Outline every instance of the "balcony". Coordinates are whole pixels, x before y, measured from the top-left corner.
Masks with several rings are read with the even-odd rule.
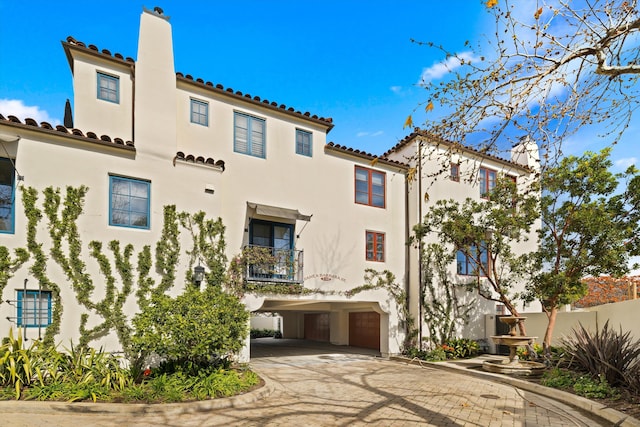
[[[258,282],[299,283],[303,283],[303,250],[283,249],[253,245],[246,245],[243,250],[246,262],[246,268],[245,277],[247,281]]]

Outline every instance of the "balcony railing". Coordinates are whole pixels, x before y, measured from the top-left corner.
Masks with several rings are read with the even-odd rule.
[[[303,279],[303,250],[283,249],[253,245],[247,245],[244,249],[247,265],[245,274],[248,281],[278,282],[293,283],[302,283]]]

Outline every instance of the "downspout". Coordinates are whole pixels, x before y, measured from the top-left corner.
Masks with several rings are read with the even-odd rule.
[[[131,70],[132,92],[132,131],[131,138],[135,146],[135,92],[136,94],[135,87],[135,63],[130,66]]]
[[[423,347],[423,299],[422,295],[423,277],[423,240],[421,237],[418,242],[418,291],[419,313],[419,340],[418,347],[421,351]],[[422,223],[422,154],[422,140],[418,139],[418,178],[418,196],[417,200],[418,206],[418,221]]]
[[[27,337],[26,333],[27,329],[25,320],[26,316],[25,315],[26,311],[25,307],[26,307],[28,302],[27,291],[27,285],[28,279],[26,278],[25,277],[23,286],[22,303],[21,319],[20,319],[22,326],[23,337],[23,341],[26,342],[27,341]]]
[[[411,287],[411,266],[410,255],[411,253],[409,215],[409,185],[408,174],[405,172],[405,291],[406,301],[405,301],[407,313],[410,313],[411,301],[410,293]],[[407,335],[413,332],[409,329],[409,325],[407,322],[406,328]],[[404,342],[408,343],[409,339]]]

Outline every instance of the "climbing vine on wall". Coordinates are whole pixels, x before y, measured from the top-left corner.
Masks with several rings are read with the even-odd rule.
[[[118,241],[109,242],[110,257],[104,251],[102,242],[92,240],[89,244],[89,255],[96,260],[100,273],[104,279],[101,298],[95,294],[94,280],[88,272],[82,251],[82,245],[77,224],[78,219],[83,212],[84,199],[88,191],[87,186],[67,187],[64,199],[59,188],[48,187],[44,191],[43,210],[37,209],[38,192],[32,188],[23,188],[23,202],[27,219],[27,250],[23,252],[17,251],[14,263],[33,254],[34,261],[29,270],[44,289],[51,290],[53,299],[52,323],[46,328],[45,341],[53,345],[53,339],[59,332],[63,306],[61,300],[59,286],[48,279],[47,266],[48,259],[42,244],[37,238],[37,227],[43,216],[43,211],[47,219],[47,229],[49,233],[51,258],[60,267],[74,292],[77,301],[86,311],[80,314],[79,333],[79,346],[84,347],[114,330],[130,362],[136,359],[131,349],[132,328],[123,308],[134,287],[134,268],[132,260],[135,251],[131,244],[125,245],[123,249]],[[164,213],[165,221],[161,237],[156,247],[156,270],[161,274],[158,286],[150,276],[152,266],[150,246],[144,246],[137,256],[138,303],[141,307],[149,303],[151,294],[162,294],[174,285],[180,249],[178,239],[179,232],[175,206],[166,206]],[[0,263],[10,264],[11,260],[4,253],[0,247]],[[88,327],[92,314],[94,325]]]
[[[152,265],[152,257],[150,245],[145,245],[142,250],[138,253],[137,262],[137,273],[138,271],[137,284],[138,288],[136,292],[136,295],[139,308],[143,309],[149,306],[149,295],[154,284],[154,280],[150,277],[150,273]]]
[[[68,186],[63,201],[59,188],[48,187],[43,190],[45,198],[43,208],[47,218],[47,226],[51,240],[51,257],[60,267],[69,281],[79,303],[88,310],[96,311],[97,307],[91,299],[94,288],[93,282],[90,276],[86,271],[86,266],[81,257],[82,246],[77,227],[77,220],[83,211],[83,204],[88,188],[84,186],[75,188]],[[108,326],[102,323],[88,331],[86,327],[90,316],[86,312],[81,314],[79,329],[80,333],[80,346],[86,347],[89,341],[104,335],[108,333]]]
[[[132,330],[123,311],[123,307],[132,291],[133,278],[131,264],[131,257],[133,253],[133,246],[129,244],[121,251],[119,242],[114,240],[109,243],[109,248],[113,255],[115,262],[116,271],[120,278],[121,286],[119,290],[116,285],[117,280],[111,267],[111,260],[102,252],[102,243],[97,241],[90,241],[91,256],[97,261],[100,272],[105,279],[104,288],[104,295],[101,301],[93,304],[95,313],[103,319],[101,323],[88,330],[84,327],[81,331],[80,346],[86,346],[90,342],[107,334],[113,329],[118,337],[120,343],[126,355],[130,358],[131,338]]]
[[[423,281],[421,289],[421,295],[424,320],[429,332],[429,341],[434,348],[454,338],[457,327],[467,323],[474,304],[473,300],[466,303],[461,302],[457,292],[458,285],[452,283],[449,273],[449,267],[453,261],[453,255],[446,253],[440,245],[435,244],[425,246],[422,259]]]
[[[186,252],[189,256],[189,262],[186,272],[186,282],[192,282],[192,273],[195,263],[204,262],[206,269],[206,282],[210,285],[220,286],[225,280],[225,267],[227,263],[227,259],[225,253],[226,243],[224,237],[225,227],[222,222],[221,218],[213,219],[207,219],[203,210],[193,214],[182,212],[179,215],[180,225],[187,230],[192,240],[193,249]]]
[[[176,271],[179,260],[180,252],[178,220],[178,216],[175,205],[170,205],[164,207],[163,218],[163,228],[161,237],[156,246],[156,270],[161,277],[160,283],[155,288],[151,289],[151,295],[157,295],[163,294],[167,291],[174,285],[176,278]]]
[[[38,198],[38,193],[34,188],[28,187],[22,187],[22,199],[27,221],[27,250],[33,257],[33,262],[28,270],[35,278],[38,282],[41,289],[45,289],[50,291],[52,295],[52,307],[51,322],[46,329],[43,341],[46,346],[55,346],[54,338],[59,333],[63,309],[61,301],[60,288],[57,284],[48,279],[46,268],[47,266],[47,257],[41,243],[37,242],[37,228],[38,224],[42,218],[42,211],[35,206]]]
[[[366,269],[364,277],[365,284],[354,288],[344,293],[348,296],[353,296],[365,291],[369,291],[381,289],[387,291],[395,303],[398,309],[400,327],[403,327],[406,331],[406,335],[404,345],[407,348],[414,345],[414,341],[417,334],[415,327],[415,321],[409,310],[406,293],[401,284],[397,283],[395,275],[391,271],[387,270],[380,272],[373,269]]]
[[[23,248],[18,248],[14,250],[15,257],[12,256],[8,248],[0,245],[0,297],[2,297],[4,290],[7,285],[9,280],[13,277],[15,272],[29,259],[29,252]]]

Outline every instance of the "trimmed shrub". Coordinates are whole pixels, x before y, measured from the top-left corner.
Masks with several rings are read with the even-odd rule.
[[[250,334],[250,338],[253,339],[260,338],[271,337],[279,339],[283,337],[281,332],[277,330],[265,329],[251,329]]]
[[[229,358],[243,347],[248,331],[247,325],[250,315],[237,297],[224,292],[217,286],[209,286],[202,291],[190,285],[184,293],[175,298],[164,295],[155,297],[152,304],[136,315],[133,320],[136,332],[133,338],[134,348],[142,354],[155,354],[177,365],[184,364],[183,368],[175,371],[191,372],[195,368],[219,364],[221,360]]]

